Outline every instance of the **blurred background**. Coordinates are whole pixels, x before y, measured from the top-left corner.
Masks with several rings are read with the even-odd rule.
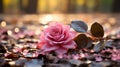
[[[54,13],[119,13],[120,11],[120,0],[0,0],[0,14],[34,14],[38,13],[39,14]]]
[[[90,25],[95,22],[97,22],[103,25],[105,30],[107,34],[111,33],[112,34],[119,33],[120,35],[120,0],[0,0],[0,28],[5,29],[3,28],[7,28],[11,30],[15,28],[16,29],[15,27],[17,27],[17,29],[24,28],[25,30],[27,29],[32,30],[36,32],[36,34],[40,33],[40,30],[42,30],[46,27],[48,26],[49,21],[57,21],[65,24],[69,24],[74,20],[81,20],[87,23],[90,29]]]
[[[6,23],[12,24],[11,27],[17,26],[15,27],[27,27],[27,25],[29,29],[33,29],[35,30],[37,26],[39,30],[40,26],[43,26],[43,29],[49,22],[50,21],[56,21],[61,22],[65,24],[70,24],[71,21],[76,20],[82,20],[86,22],[89,25],[95,22],[99,22],[100,23],[104,26],[105,30],[108,30],[115,29],[114,32],[117,28],[117,30],[119,30],[118,27],[120,28],[120,0],[0,0],[0,20],[3,19],[9,22]],[[1,24],[2,26],[2,23]]]

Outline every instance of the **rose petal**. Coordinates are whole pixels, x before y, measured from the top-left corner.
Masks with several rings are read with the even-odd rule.
[[[52,39],[48,37],[45,37],[45,39],[49,44],[53,45],[60,44],[64,43],[64,39],[63,41],[55,41]]]
[[[60,38],[56,40],[58,41],[62,41],[62,40],[64,37],[64,35],[60,35]]]
[[[69,36],[69,38],[64,39],[64,44],[66,44],[74,40]]]
[[[61,35],[52,36],[48,33],[47,35],[46,33],[46,38],[47,38],[54,41],[58,41],[61,37]]]
[[[45,35],[46,33],[47,32],[52,33],[53,31],[53,29],[58,31],[61,32],[62,32],[62,24],[56,22],[52,22],[48,25],[50,26],[44,29]]]
[[[46,52],[46,51],[50,51],[58,49],[59,47],[54,45],[54,46],[46,44],[44,45],[43,45],[41,49]]]
[[[62,41],[58,42],[48,38],[49,37],[45,37],[45,38],[47,42],[48,43],[52,45],[55,45],[64,43],[64,41]]]
[[[100,57],[96,57],[96,59],[95,57],[96,61],[100,61],[104,60]]]
[[[54,51],[58,54],[63,54],[67,52],[67,49],[65,48],[58,48],[58,49]]]
[[[76,33],[75,31],[70,31],[70,34],[73,40],[74,37],[75,39]]]
[[[63,45],[64,48],[75,48],[76,47],[76,43],[73,41],[71,42],[70,42],[67,44]]]
[[[40,39],[41,41],[45,41],[45,36],[43,32],[41,32]]]
[[[38,42],[37,48],[42,49],[40,48],[44,45],[42,44],[46,44],[44,42],[40,42],[39,44]]]
[[[64,25],[63,28],[64,29],[67,31],[70,31],[70,26],[66,25]]]

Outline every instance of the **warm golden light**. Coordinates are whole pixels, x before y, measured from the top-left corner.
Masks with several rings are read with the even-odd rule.
[[[39,35],[40,34],[40,30],[36,30],[35,33],[37,35]]]
[[[2,21],[1,24],[2,27],[6,27],[6,22],[4,21]]]
[[[11,65],[15,65],[15,61],[12,61],[8,63]]]
[[[12,31],[9,30],[7,31],[8,35],[12,35]]]
[[[107,30],[108,29],[112,27],[111,26],[109,23],[105,23],[104,26]]]
[[[52,21],[53,17],[50,15],[46,15],[48,16],[45,16],[44,20],[47,21]]]
[[[15,28],[14,30],[15,32],[19,32],[19,28]]]
[[[115,24],[116,22],[116,18],[111,17],[111,18],[108,19],[108,20],[111,24]]]
[[[45,15],[47,16],[43,16],[43,18],[38,21],[41,21],[42,24],[48,24],[48,22],[53,20],[53,19],[52,15]]]
[[[45,25],[44,28],[47,28],[48,26],[49,25]]]

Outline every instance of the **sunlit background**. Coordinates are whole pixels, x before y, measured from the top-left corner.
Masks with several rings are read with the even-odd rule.
[[[57,21],[66,24],[71,24],[69,23],[73,20],[82,20],[84,21],[90,26],[92,23],[97,22],[101,23],[104,26],[105,30],[110,31],[112,28],[113,30],[113,33],[115,33],[115,31],[114,29],[118,29],[120,24],[120,4],[120,0],[0,0],[0,18],[3,19],[4,19],[9,22],[8,23],[12,24],[12,26],[20,27],[24,27],[24,26],[29,28],[29,29],[36,30],[36,34],[37,33],[39,33],[37,29],[35,28],[40,29],[38,28],[42,29],[48,25],[49,21]],[[4,23],[0,24],[4,27],[6,26]],[[110,33],[112,33],[111,31]]]
[[[22,14],[26,13],[33,14],[40,13],[38,14],[45,13],[97,13],[95,12],[104,13],[113,13],[120,12],[120,7],[119,9],[120,5],[119,6],[120,1],[118,0],[0,0],[0,13],[3,14]]]

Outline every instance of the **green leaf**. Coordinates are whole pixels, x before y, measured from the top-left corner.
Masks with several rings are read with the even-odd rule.
[[[104,36],[104,32],[103,28],[99,23],[95,22],[96,23],[93,23],[90,30],[91,32],[92,36],[97,37],[103,37]]]
[[[86,23],[82,21],[72,21],[71,24],[71,26],[75,31],[85,33],[83,32],[87,32],[88,27]]]

